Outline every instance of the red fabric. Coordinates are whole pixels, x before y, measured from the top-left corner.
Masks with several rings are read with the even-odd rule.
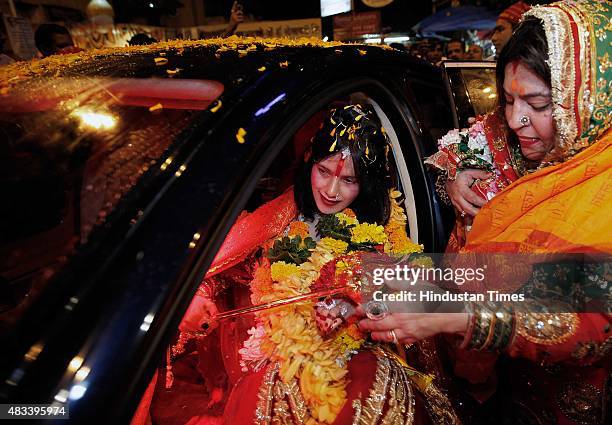
[[[361,351],[352,358],[348,364],[348,370],[347,401],[332,425],[352,424],[355,411],[352,405],[353,400],[360,399],[363,405],[369,396],[376,375],[377,359],[372,351]],[[259,391],[266,370],[255,373],[248,374],[241,379],[233,390],[225,409],[224,424],[249,424],[254,423]],[[413,384],[413,392],[416,398],[414,425],[431,424],[423,400]]]
[[[237,264],[243,260],[258,247],[262,245],[267,241],[279,235],[297,215],[297,207],[294,200],[293,190],[291,189],[255,210],[253,213],[242,215],[231,228],[205,277],[209,278]]]
[[[529,10],[530,10],[531,6],[521,1],[515,3],[506,9],[499,15],[498,19],[503,19],[509,22],[514,26],[518,24],[523,14]]]
[[[132,419],[130,425],[145,425],[150,423],[149,417],[149,410],[154,393],[158,375],[158,372],[156,371],[144,394]]]

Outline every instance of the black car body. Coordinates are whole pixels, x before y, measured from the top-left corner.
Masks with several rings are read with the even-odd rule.
[[[436,140],[455,125],[443,71],[402,53],[373,46],[317,44],[231,39],[227,41],[177,42],[53,58],[1,72],[0,126],[3,136],[2,159],[2,282],[0,403],[51,403],[70,406],[70,421],[81,423],[127,423],[198,286],[234,220],[257,196],[265,198],[266,171],[282,164],[282,154],[307,119],[339,99],[361,99],[377,110],[394,144],[398,182],[406,194],[411,236],[430,252],[443,251],[452,212],[444,211],[434,192],[434,181],[424,168],[423,159],[436,150]]]

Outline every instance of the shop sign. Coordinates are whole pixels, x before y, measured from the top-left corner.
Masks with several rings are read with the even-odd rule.
[[[370,12],[354,13],[349,13],[333,17],[334,39],[335,41],[359,38],[367,34],[376,34],[380,33],[381,25],[380,11],[372,11]]]

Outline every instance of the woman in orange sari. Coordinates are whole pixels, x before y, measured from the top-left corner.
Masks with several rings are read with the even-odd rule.
[[[612,118],[612,70],[609,57],[611,5],[604,1],[564,1],[530,10],[500,55],[497,67],[500,110],[484,118],[481,127],[489,137],[487,141],[495,165],[480,176],[484,181],[476,181],[471,173],[456,172],[461,160],[447,153],[442,156],[456,180],[447,184],[448,192],[462,222],[467,215],[482,206],[471,224],[461,229],[453,247],[463,253],[584,253],[608,256],[612,253],[612,217],[609,212],[612,199],[612,139],[609,129]],[[475,304],[470,314],[393,314],[380,321],[362,320],[360,328],[371,331],[374,339],[389,340],[391,330],[400,341],[408,343],[439,333],[463,335],[455,371],[472,382],[483,382],[492,371],[484,364],[483,353],[504,354],[502,373],[508,376],[506,404],[499,416],[509,423],[566,424],[605,424],[610,420],[609,401],[612,341],[612,326],[609,311],[582,313],[550,313],[526,312]],[[610,297],[608,273],[600,283],[605,296]],[[553,277],[560,284],[567,277],[562,273]],[[474,192],[489,195],[480,198]]]

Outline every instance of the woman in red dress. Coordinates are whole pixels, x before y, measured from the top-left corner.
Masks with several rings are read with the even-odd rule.
[[[370,343],[359,331],[351,315],[360,299],[359,289],[350,276],[358,272],[361,255],[368,251],[402,255],[423,249],[408,239],[406,232],[406,216],[398,202],[399,192],[392,190],[388,156],[390,148],[386,134],[374,114],[358,105],[349,105],[331,111],[314,137],[297,174],[294,188],[249,214],[241,216],[230,231],[181,323],[181,346],[189,334],[202,333],[202,325],[213,332],[199,344],[201,359],[199,367],[211,395],[211,402],[200,406],[200,415],[191,418],[190,423],[234,423],[340,424],[358,423],[459,424],[447,397],[437,388],[433,377],[408,366],[389,344]],[[276,305],[286,299],[319,291],[333,290],[346,287],[343,293],[319,302],[308,300],[262,310],[234,321],[217,319],[220,295],[228,290],[241,293],[246,305]],[[228,377],[215,387],[210,378],[218,375],[224,370]],[[226,401],[223,413],[216,407]],[[221,356],[209,354],[220,348]]]

